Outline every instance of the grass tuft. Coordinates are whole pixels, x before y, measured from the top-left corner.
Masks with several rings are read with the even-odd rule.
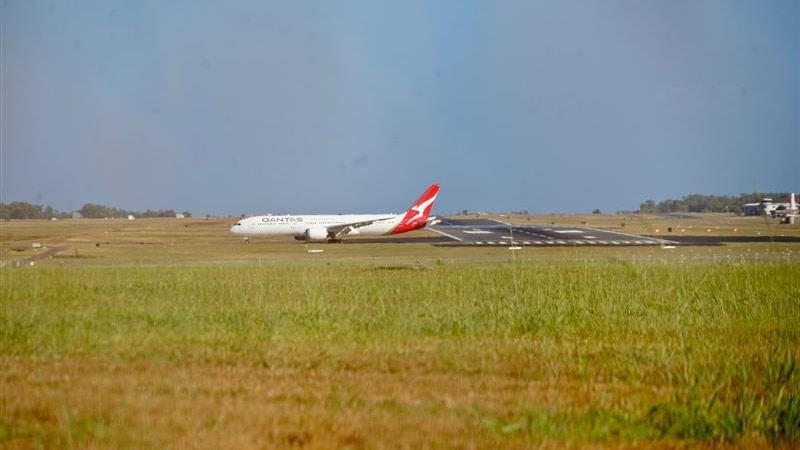
[[[23,269],[0,268],[0,446],[11,448],[331,448],[380,448],[683,447],[793,447],[800,444],[800,267],[795,261],[727,258],[717,261],[620,256],[614,248],[586,259],[574,249],[551,249],[511,262],[505,252],[474,258],[474,250],[421,248],[388,251],[379,245],[330,246],[318,260],[298,260],[297,245],[238,245],[242,260],[193,261],[190,249],[176,245],[126,247],[141,265],[113,253],[125,243],[83,247],[84,258],[61,258]],[[125,235],[132,243],[156,238]],[[169,260],[159,260],[158,252],[173,252]]]

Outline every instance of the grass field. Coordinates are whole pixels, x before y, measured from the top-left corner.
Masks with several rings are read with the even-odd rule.
[[[800,441],[800,248],[797,244],[751,244],[705,248],[526,248],[512,255],[507,249],[440,248],[419,244],[368,244],[314,245],[324,253],[307,253],[307,246],[284,239],[256,240],[247,245],[227,234],[226,220],[7,222],[0,227],[3,267],[0,272],[0,448],[311,448],[622,448],[631,447],[796,448]],[[754,233],[796,232],[748,222]],[[11,266],[50,250],[58,250],[20,269]],[[731,228],[729,218],[715,222],[711,215],[702,226]]]

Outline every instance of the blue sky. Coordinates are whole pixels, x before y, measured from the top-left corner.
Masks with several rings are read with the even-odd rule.
[[[135,210],[160,209],[190,210],[195,214],[385,212],[404,210],[432,181],[443,185],[435,211],[441,214],[463,210],[574,212],[634,210],[646,199],[678,198],[691,193],[730,195],[755,191],[800,191],[800,1],[783,1],[405,1],[134,1],[6,0],[2,2],[0,198],[4,201],[28,201],[70,212],[88,202]]]

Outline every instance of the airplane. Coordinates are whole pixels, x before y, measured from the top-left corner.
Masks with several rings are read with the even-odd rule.
[[[431,218],[430,213],[439,190],[440,185],[436,183],[431,185],[405,213],[400,215],[388,214],[306,215],[288,215],[282,216],[264,215],[247,217],[235,223],[230,229],[231,233],[244,236],[292,236],[297,240],[312,242],[326,241],[331,242],[341,242],[342,237],[356,235],[393,235],[421,229],[435,221],[435,217]]]

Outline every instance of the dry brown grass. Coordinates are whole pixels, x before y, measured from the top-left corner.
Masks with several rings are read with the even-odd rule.
[[[309,259],[304,246],[285,239],[263,240],[247,245],[227,234],[228,220],[162,220],[11,223],[2,229],[3,250],[35,239],[66,246],[60,257],[44,260],[33,269],[1,269],[0,447],[12,449],[61,448],[321,449],[458,448],[767,448],[796,446],[796,434],[771,437],[753,425],[742,434],[723,428],[712,406],[754,422],[759,414],[792,413],[790,398],[800,398],[795,364],[799,356],[796,257],[779,254],[762,265],[740,248],[735,258],[717,259],[730,248],[714,249],[714,259],[689,260],[692,249],[538,249],[524,252],[513,266],[505,249],[437,248],[425,245],[331,245],[319,259]],[[662,406],[678,430],[653,427],[651,410]],[[704,419],[712,429],[699,437],[688,436]],[[709,396],[719,388],[719,402],[708,403]],[[685,410],[697,414],[680,421]]]

